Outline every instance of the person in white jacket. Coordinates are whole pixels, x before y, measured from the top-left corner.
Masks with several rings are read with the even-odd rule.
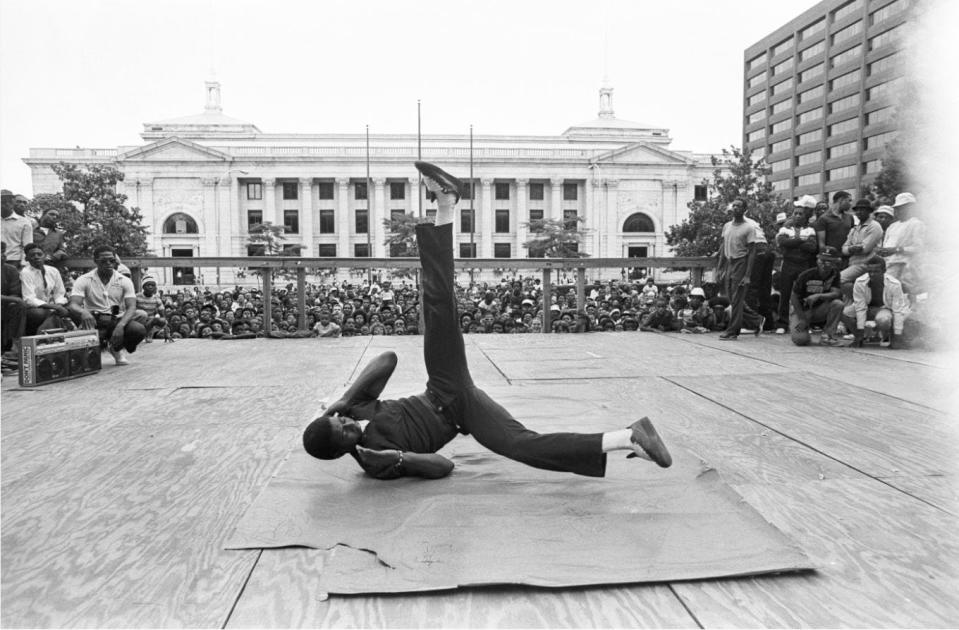
[[[846,306],[843,312],[842,319],[845,326],[855,332],[852,347],[862,347],[867,322],[874,321],[876,329],[883,338],[888,337],[891,349],[903,348],[902,334],[905,321],[909,313],[909,307],[899,280],[886,272],[886,262],[881,256],[874,256],[866,261],[865,266],[867,271],[854,281],[852,303]]]

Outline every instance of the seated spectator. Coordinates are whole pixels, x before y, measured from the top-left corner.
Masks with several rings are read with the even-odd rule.
[[[859,277],[866,273],[867,261],[873,258],[883,238],[883,230],[880,224],[872,219],[872,205],[867,199],[859,199],[852,208],[860,222],[850,230],[842,249],[842,254],[849,257],[847,268],[842,270],[840,278],[847,296],[851,293],[852,285]]]
[[[143,325],[147,332],[145,342],[149,344],[156,332],[166,330],[167,322],[165,318],[165,306],[162,300],[156,295],[157,289],[157,283],[155,277],[151,275],[144,275],[141,284],[141,292],[137,294],[137,307],[134,320]]]
[[[659,290],[652,277],[648,277],[641,293],[643,301],[650,306],[659,295]]]
[[[681,327],[680,332],[689,334],[690,333],[702,334],[710,331],[714,329],[715,321],[715,315],[713,309],[708,306],[705,301],[705,291],[700,287],[695,287],[690,292],[688,307],[682,311],[680,322]]]
[[[70,297],[69,310],[74,322],[86,329],[97,329],[100,336],[101,345],[107,348],[118,365],[125,365],[129,362],[123,355],[123,349],[132,354],[146,335],[145,327],[133,320],[136,310],[136,296],[132,281],[114,270],[115,256],[112,247],[100,246],[94,250],[95,269],[77,278]]]
[[[73,328],[66,305],[68,301],[60,272],[55,267],[44,264],[45,255],[41,246],[36,243],[28,243],[23,248],[27,264],[20,272],[20,279],[23,302],[26,309],[24,313],[25,318],[24,335],[29,336],[36,335],[41,328]]]
[[[843,305],[838,267],[841,262],[841,256],[838,249],[826,246],[817,257],[817,266],[801,273],[794,282],[790,298],[790,333],[792,342],[796,345],[803,346],[810,344],[810,327],[816,325],[823,326],[823,333],[820,341],[821,345],[834,346],[840,343],[837,337],[837,328],[843,309]]]
[[[657,298],[654,302],[653,307],[647,315],[641,320],[640,330],[647,331],[671,331],[676,329],[676,324],[673,313],[668,307],[667,302],[664,298]]]
[[[340,326],[330,320],[330,313],[324,310],[319,313],[318,320],[312,330],[313,337],[330,338],[340,337],[342,331]]]
[[[921,221],[913,215],[915,204],[915,197],[910,193],[906,192],[897,195],[893,207],[882,206],[874,212],[875,219],[881,223],[885,231],[882,241],[877,253],[886,260],[887,273],[901,282],[905,292],[914,293],[920,282],[916,261],[923,252],[925,237],[925,229]]]
[[[905,321],[909,313],[908,303],[903,293],[901,284],[896,278],[886,273],[886,262],[881,256],[874,256],[864,264],[866,272],[855,280],[853,287],[853,301],[843,311],[842,320],[847,329],[854,330],[853,347],[862,347],[868,322],[872,321],[880,338],[889,336],[889,348],[895,349],[903,347],[901,338]]]

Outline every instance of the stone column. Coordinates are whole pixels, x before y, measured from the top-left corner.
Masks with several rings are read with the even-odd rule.
[[[595,218],[596,216],[594,205],[594,188],[595,182],[588,174],[584,184],[584,206],[583,215],[585,222],[581,224],[584,229],[589,231],[591,235],[586,237],[583,244],[586,252],[593,256],[596,256],[596,250],[594,246],[594,235],[598,232]]]
[[[352,257],[353,253],[350,247],[351,224],[350,220],[349,187],[350,182],[348,178],[336,178],[336,198],[337,202],[336,217],[337,245],[337,253],[338,257]]]
[[[481,194],[482,198],[480,211],[476,213],[477,224],[474,230],[480,234],[480,241],[477,253],[477,257],[482,258],[492,258],[492,250],[493,202],[492,187],[494,180],[491,178],[483,178],[481,181]]]
[[[563,215],[562,208],[562,187],[565,179],[560,178],[553,178],[550,180],[551,188],[551,198],[550,207],[548,211],[547,218],[554,219],[562,219]]]
[[[195,252],[195,256],[220,256],[220,248],[219,211],[217,195],[218,181],[214,178],[201,178],[202,190],[202,213],[199,218],[202,222],[201,230],[202,238],[200,252]]]
[[[598,178],[593,180],[590,186],[593,191],[592,200],[593,208],[592,212],[593,222],[592,246],[593,248],[592,253],[594,257],[601,257],[601,236],[605,228],[607,209],[607,205],[606,192],[603,180]]]
[[[275,179],[271,178],[262,178],[262,191],[264,203],[263,218],[264,223],[268,221],[275,225],[282,225],[282,218],[277,222],[276,209],[276,194]]]
[[[601,246],[602,252],[599,257],[618,257],[622,256],[622,252],[610,252],[610,245],[611,233],[620,231],[618,223],[618,189],[619,181],[614,179],[606,179],[606,184],[607,206],[605,216],[605,224],[603,228],[603,235],[601,238]]]
[[[315,241],[313,215],[313,178],[302,178],[299,180],[300,188],[300,220],[301,242],[304,246],[301,256],[308,257],[316,255],[314,243]]]
[[[369,217],[369,227],[372,246],[371,257],[386,257],[385,248],[383,243],[385,231],[383,225],[383,221],[387,218],[387,214],[385,196],[385,178],[378,178],[373,179],[374,189],[373,203],[367,203],[370,208]]]
[[[226,225],[221,227],[227,236],[226,246],[224,250],[224,256],[233,256],[238,254],[236,243],[243,239],[243,232],[245,229],[245,222],[240,215],[240,184],[238,178],[228,176],[220,180],[229,184],[229,195],[226,202],[225,215],[227,218]]]
[[[527,250],[523,246],[528,237],[528,230],[525,224],[528,220],[528,207],[527,203],[528,197],[527,187],[528,183],[528,179],[516,179],[516,235],[513,258],[528,258]]]

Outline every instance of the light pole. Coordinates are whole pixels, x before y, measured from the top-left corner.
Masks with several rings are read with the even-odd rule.
[[[219,186],[220,180],[226,178],[232,173],[248,174],[247,171],[240,169],[229,169],[221,175],[214,179],[214,205],[216,248],[216,254],[218,257],[222,255],[221,250],[220,216],[219,215]],[[221,267],[217,266],[216,273],[217,290],[219,290],[221,281],[220,268]],[[228,204],[228,212],[232,212],[232,197]]]

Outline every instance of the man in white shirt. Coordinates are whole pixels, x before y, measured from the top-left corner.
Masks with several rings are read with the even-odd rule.
[[[0,196],[0,216],[2,216],[2,239],[7,245],[7,262],[20,268],[24,261],[24,246],[33,242],[33,226],[29,220],[14,211],[15,201],[14,195],[10,191],[4,190]]]
[[[907,290],[917,282],[915,261],[922,252],[925,234],[925,228],[921,221],[913,215],[916,199],[911,193],[905,192],[897,195],[893,207],[882,206],[875,211],[876,218],[884,223],[885,233],[880,247],[876,252],[886,260],[887,274],[899,280],[905,285]],[[892,218],[891,222],[884,217]],[[885,215],[882,220],[879,215]]]
[[[108,348],[117,365],[125,365],[129,362],[123,355],[123,349],[130,353],[134,352],[137,346],[147,335],[143,325],[133,320],[136,311],[137,299],[132,281],[115,270],[116,258],[113,249],[107,246],[99,246],[93,251],[96,269],[80,276],[75,282],[70,299],[69,309],[72,319],[84,328],[98,330],[102,345]]]
[[[36,243],[29,243],[23,248],[28,265],[20,271],[21,288],[25,309],[25,335],[30,336],[37,334],[38,329],[51,318],[57,316],[63,318],[66,323],[70,323],[66,293],[60,272],[55,267],[44,265],[45,254],[42,247]]]

